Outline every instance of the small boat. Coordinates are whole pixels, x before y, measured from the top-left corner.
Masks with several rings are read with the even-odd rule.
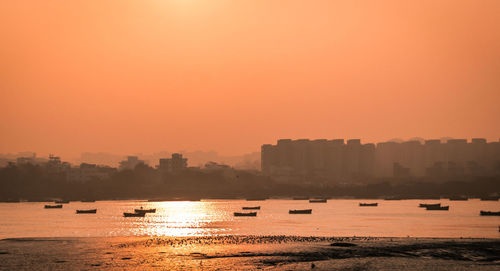
[[[480,200],[483,201],[498,201],[500,197],[496,196],[489,196],[487,197],[481,197]]]
[[[309,203],[327,203],[327,199],[311,199],[310,198]]]
[[[496,212],[488,211],[480,211],[480,216],[500,216],[500,211]]]
[[[146,213],[145,212],[135,213],[137,212],[131,213],[124,212],[124,214],[123,212],[124,217],[144,217]]]
[[[87,210],[76,210],[76,214],[95,214],[97,211],[97,209],[91,209]]]
[[[359,206],[362,207],[374,207],[378,206],[378,203],[359,203]]]
[[[70,202],[69,200],[55,200],[54,203],[61,204],[66,204]]]
[[[81,200],[81,202],[95,202],[95,200]]]
[[[243,212],[234,212],[234,216],[257,216],[257,212],[241,213]]]
[[[256,206],[254,207],[242,207],[243,210],[260,210],[260,206]]]
[[[309,200],[309,197],[293,197],[293,200]]]
[[[45,205],[44,208],[47,209],[52,209],[61,208],[64,206],[60,204],[58,205]]]
[[[426,209],[427,210],[438,210],[447,211],[449,210],[449,206],[429,206],[425,207]]]
[[[289,210],[289,214],[310,214],[312,213],[312,209],[306,209],[302,210]]]
[[[435,207],[440,207],[441,205],[441,203],[432,204],[420,203],[419,206],[419,208]]]
[[[143,209],[143,207],[139,208],[141,209],[135,209],[134,211],[137,213],[155,213],[156,211],[156,209]]]
[[[448,200],[453,201],[467,201],[468,199],[468,197],[462,196],[453,196],[448,198],[450,199]]]

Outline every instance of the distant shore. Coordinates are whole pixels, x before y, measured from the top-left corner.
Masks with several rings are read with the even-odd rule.
[[[97,199],[81,198],[65,198],[63,199],[72,202],[84,202],[107,201],[113,201],[130,200],[156,202],[171,201],[198,201],[221,200],[245,200],[253,201],[276,200],[298,200],[321,199],[327,199],[336,200],[341,199],[364,200],[380,200],[386,201],[409,200],[438,200],[461,201],[475,200],[488,201],[500,201],[500,196],[486,196],[482,197],[478,196],[473,196],[467,197],[462,195],[458,196],[420,196],[416,195],[398,196],[350,196],[346,195],[342,196],[326,196],[322,195],[302,196],[287,195],[285,196],[246,196],[236,195],[238,196],[216,197],[185,197],[181,196],[161,197],[134,197],[112,198],[101,198]],[[52,203],[63,198],[42,198],[44,199],[0,199],[0,203],[12,203],[31,202]]]
[[[181,237],[120,237],[98,238],[14,238],[0,240],[0,270],[34,269],[51,270],[107,270],[111,269],[172,270],[246,270],[264,269],[287,270],[364,270],[383,270],[389,268],[396,270],[498,270],[500,266],[500,238],[483,239],[479,238],[423,238],[334,237],[263,236],[229,236]]]

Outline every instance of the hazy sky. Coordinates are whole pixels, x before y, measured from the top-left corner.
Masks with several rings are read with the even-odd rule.
[[[82,151],[124,153],[189,150],[215,150],[225,154],[236,154],[260,150],[261,143],[273,143],[279,138],[360,138],[365,142],[381,141],[396,137],[484,137],[497,141],[500,135],[500,1],[496,0],[340,1],[206,0],[146,1],[66,0],[0,1],[0,152],[35,151],[42,154],[51,152],[63,156],[76,156]]]

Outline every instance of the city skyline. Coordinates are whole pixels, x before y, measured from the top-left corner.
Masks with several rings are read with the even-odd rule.
[[[92,163],[100,165],[117,166],[125,158],[129,156],[135,156],[141,159],[147,164],[154,166],[159,165],[157,160],[175,153],[180,153],[196,161],[189,166],[199,166],[211,161],[220,162],[233,166],[244,161],[254,160],[258,154],[260,160],[262,145],[273,145],[269,143],[264,143],[260,145],[259,150],[254,152],[231,156],[223,155],[215,151],[158,151],[151,153],[123,153],[119,154],[103,152],[82,152],[79,157],[65,157],[65,160],[73,164],[86,163]],[[331,139],[317,138],[298,138],[292,139],[282,138],[274,140],[277,142],[284,140],[291,140],[292,142],[305,141],[309,142],[328,141],[340,141],[345,144],[350,141],[356,141],[363,145],[372,145],[377,146],[386,143],[401,143],[418,142],[423,145],[429,142],[434,142],[438,141],[443,144],[449,141],[464,141],[468,143],[480,141],[486,143],[495,143],[500,142],[500,137],[496,140],[490,140],[484,137],[455,138],[451,137],[430,138],[414,137],[406,139],[398,138],[377,142],[368,142],[363,139],[357,138],[335,138]],[[0,153],[0,159],[5,159],[13,161],[17,158],[28,157],[35,157],[38,159],[54,155],[61,156],[53,152],[47,153],[40,153],[32,151],[24,151],[15,153]]]
[[[378,178],[418,178],[425,177],[430,178],[434,181],[443,181],[450,177],[465,176],[493,176],[500,173],[500,140],[489,142],[484,138],[460,139],[449,139],[445,140],[435,139],[422,139],[406,141],[395,141],[372,143],[365,143],[358,139],[310,139],[278,139],[276,145],[264,144],[261,148],[261,161],[263,173],[283,182],[292,182],[297,183],[312,182],[365,182],[369,179]]]
[[[93,155],[98,154],[120,157],[124,157],[128,155],[145,156],[154,156],[163,153],[198,153],[215,154],[216,156],[227,157],[231,160],[232,158],[246,156],[260,151],[261,142],[254,147],[240,152],[221,152],[213,148],[187,149],[173,147],[168,150],[165,148],[156,148],[152,147],[147,150],[142,149],[138,149],[129,152],[94,149],[78,151],[74,151],[70,148],[63,151],[56,151],[54,150],[61,149],[56,146],[52,150],[44,148],[38,149],[9,149],[0,149],[0,157],[13,156],[24,153],[35,153],[41,156],[47,156],[51,154],[55,154],[66,157],[71,160],[77,161],[81,160],[83,156],[89,154]],[[445,136],[423,137],[419,136],[399,137],[389,137],[379,141],[367,138],[352,136],[354,137],[342,137],[346,139],[360,139],[366,143],[375,144],[383,142],[395,142],[418,141],[426,140],[430,138],[445,141],[449,139],[465,139],[470,140],[474,138],[483,138],[490,142],[494,142],[500,140],[500,136],[495,137],[495,136],[488,137],[480,136],[465,136],[459,137]],[[310,139],[306,137],[292,137],[275,137],[270,139],[270,142],[275,141],[281,138]],[[343,138],[339,136],[333,137],[311,137],[316,139],[327,138]]]

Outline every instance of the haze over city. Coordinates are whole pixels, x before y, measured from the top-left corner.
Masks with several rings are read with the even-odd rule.
[[[83,152],[105,152],[119,154],[152,153],[162,151],[216,151],[223,155],[238,155],[259,151],[260,145],[284,138],[360,138],[365,142],[380,142],[395,138],[483,137],[496,142],[500,136],[500,60],[499,1],[493,1],[381,1],[360,3],[356,1],[317,1],[312,6],[300,1],[179,1],[73,1],[4,1],[0,10],[0,31],[2,35],[0,70],[0,153],[32,151],[43,157],[53,152],[63,157],[76,158]]]

